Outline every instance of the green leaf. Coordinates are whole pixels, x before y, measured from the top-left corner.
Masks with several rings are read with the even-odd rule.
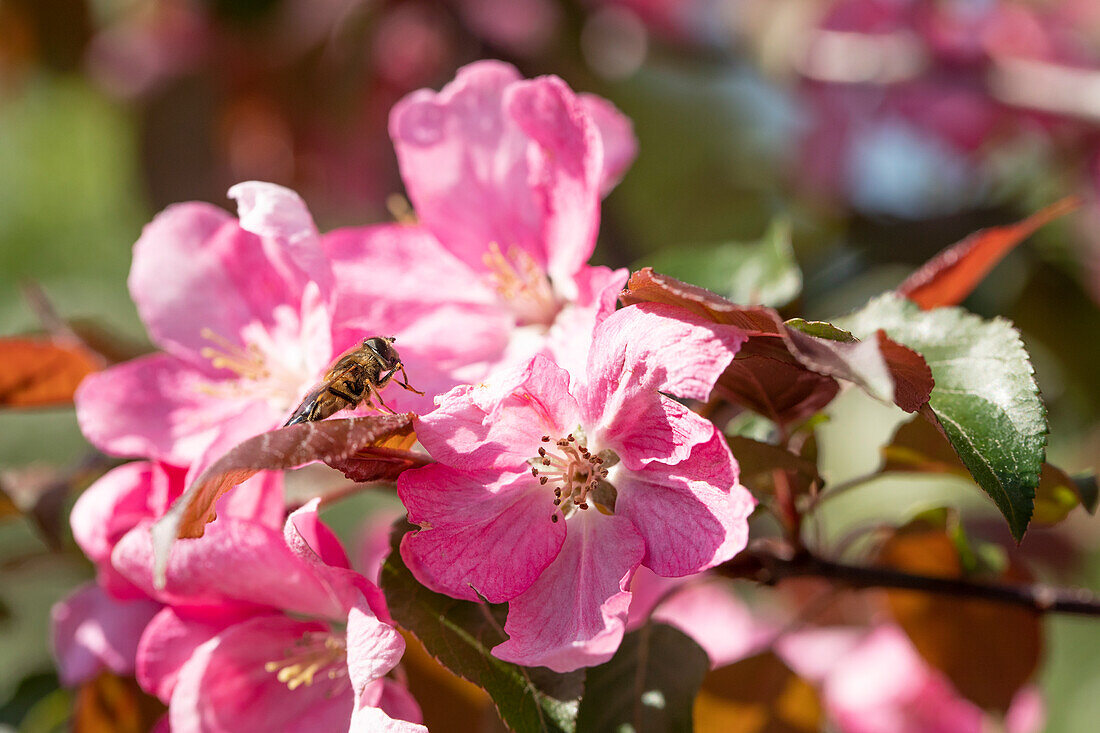
[[[798,330],[808,335],[840,342],[853,342],[857,340],[852,334],[830,323],[822,321],[807,321],[801,318],[793,318],[784,322],[787,327]]]
[[[1045,452],[1047,421],[1030,361],[1017,330],[1004,319],[986,320],[955,307],[925,311],[893,293],[872,300],[867,306],[839,322],[858,336],[867,336],[883,328],[890,338],[923,354],[936,382],[930,398],[931,415],[938,421],[956,453],[976,481],[1002,511],[1017,542],[1022,538],[1032,515],[1035,496]]]
[[[545,668],[526,668],[500,660],[490,654],[490,650],[506,639],[502,629],[505,607],[459,600],[435,593],[420,585],[402,561],[398,548],[401,537],[410,526],[406,524],[395,529],[391,544],[393,549],[382,567],[381,585],[393,618],[404,629],[415,635],[433,657],[454,673],[486,690],[492,698],[503,721],[512,729],[518,731],[546,731],[556,733],[574,733],[584,677],[584,672],[557,674]]]
[[[629,731],[633,733],[685,731],[692,731],[692,705],[709,667],[708,655],[689,637],[674,627],[661,624],[648,624],[625,636],[615,656],[605,664],[588,670],[583,697],[577,722],[580,733],[611,731]]]
[[[778,219],[773,222],[760,240],[753,242],[730,242],[704,247],[686,247],[675,250],[666,250],[645,261],[657,270],[716,292],[739,304],[779,306],[787,304],[800,294],[802,286],[802,274],[796,262],[791,244],[791,228],[788,220]]]

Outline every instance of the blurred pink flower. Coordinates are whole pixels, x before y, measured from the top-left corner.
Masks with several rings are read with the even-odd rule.
[[[61,684],[67,686],[75,686],[94,678],[105,669],[120,675],[131,675],[135,668],[135,656],[139,641],[147,625],[160,609],[160,604],[146,598],[118,600],[94,583],[86,583],[51,608],[51,642]]]
[[[338,320],[353,328],[377,311],[396,321],[419,319],[414,331],[428,342],[467,348],[451,366],[459,381],[477,381],[495,364],[519,365],[536,353],[546,353],[570,368],[583,367],[592,328],[600,315],[610,312],[628,273],[586,265],[596,244],[602,194],[610,190],[634,157],[636,147],[629,121],[609,103],[596,97],[575,94],[556,76],[524,81],[514,68],[501,62],[482,61],[463,68],[440,93],[422,89],[401,100],[391,112],[390,130],[409,197],[420,224],[337,230],[323,241],[339,282]]]
[[[386,675],[400,661],[405,642],[390,624],[380,591],[351,568],[337,538],[318,520],[316,499],[288,517],[282,535],[259,522],[223,517],[210,524],[203,538],[178,543],[169,564],[165,588],[158,590],[152,584],[152,548],[147,524],[140,525],[121,539],[114,552],[114,563],[129,580],[166,605],[149,624],[137,650],[137,677],[142,686],[168,703],[172,731],[301,730],[359,730],[424,731],[423,726],[391,718],[379,705],[418,718],[418,710],[406,691]]]
[[[134,672],[136,647],[146,625],[161,606],[117,571],[111,563],[111,555],[115,546],[124,535],[138,525],[161,516],[184,489],[185,469],[154,462],[133,462],[111,470],[83,492],[73,507],[70,518],[74,540],[97,568],[96,583],[83,585],[51,609],[52,642],[62,684],[73,685],[89,680],[105,668],[121,675]],[[247,519],[272,527],[281,526],[285,514],[281,473],[261,472],[221,499],[217,508],[220,515]]]
[[[869,630],[833,628],[799,632],[780,638],[777,649],[792,669],[820,687],[827,714],[842,733],[981,733],[994,724],[979,707],[960,696],[945,676],[926,663],[900,628],[892,625],[883,625]],[[1025,688],[1018,693],[1005,719],[1005,730],[1009,733],[1036,733],[1044,727],[1041,701],[1032,688]]]
[[[753,499],[738,482],[737,464],[716,427],[664,394],[703,400],[745,338],[739,329],[702,322],[671,306],[645,305],[618,310],[597,326],[584,371],[572,374],[541,356],[476,386],[460,386],[440,399],[438,409],[418,421],[418,438],[439,463],[402,474],[397,488],[412,521],[424,528],[402,540],[402,557],[420,581],[429,587],[461,599],[509,602],[506,642],[492,650],[501,659],[563,671],[604,661],[616,651],[625,625],[631,577],[640,564],[665,577],[691,574],[726,560],[744,547]]]

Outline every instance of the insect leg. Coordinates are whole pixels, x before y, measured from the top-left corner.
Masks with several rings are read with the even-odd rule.
[[[368,388],[371,395],[367,402],[380,411],[389,413],[390,414],[398,414],[386,405],[385,404],[378,389],[375,385],[368,383]],[[389,380],[388,376],[386,379],[383,380],[378,384],[383,385]],[[373,405],[373,399],[377,399],[378,406]]]
[[[398,385],[410,392],[420,395],[424,395],[425,393],[414,388],[408,383],[408,377],[402,364],[398,366],[398,369],[402,375],[403,380],[398,380]]]

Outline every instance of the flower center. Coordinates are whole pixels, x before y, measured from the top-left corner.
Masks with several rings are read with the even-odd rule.
[[[549,277],[529,253],[514,247],[510,248],[506,257],[497,243],[493,242],[482,258],[489,271],[488,279],[491,285],[512,308],[520,325],[551,325],[562,305],[553,292]]]
[[[303,685],[310,686],[317,674],[322,672],[329,681],[347,676],[346,657],[346,644],[343,639],[326,632],[308,632],[286,651],[283,659],[265,663],[265,671],[276,674],[277,679],[291,690]]]
[[[240,378],[257,381],[267,378],[270,374],[265,365],[264,355],[258,347],[251,343],[242,348],[208,328],[204,328],[201,332],[202,337],[216,345],[216,347],[204,347],[200,352],[202,357],[210,360],[213,366],[220,369],[228,369],[238,374]]]
[[[586,447],[586,437],[580,428],[575,432],[555,441],[548,435],[542,436],[542,442],[548,445],[538,448],[538,456],[529,459],[532,474],[541,484],[553,487],[555,512],[551,515],[551,521],[558,522],[560,512],[566,519],[578,510],[586,510],[590,507],[589,500],[605,513],[613,513],[616,493],[614,487],[606,481],[609,468],[620,460],[611,450],[605,450],[593,455]]]

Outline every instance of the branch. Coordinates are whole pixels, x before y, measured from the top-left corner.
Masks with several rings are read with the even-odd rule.
[[[1100,601],[1094,593],[1086,589],[1057,588],[1041,584],[995,584],[960,578],[924,576],[886,568],[850,565],[821,559],[807,552],[796,554],[784,553],[772,543],[754,543],[750,548],[732,560],[716,568],[717,573],[731,577],[751,578],[766,584],[773,584],[785,578],[798,577],[818,577],[854,588],[904,589],[960,598],[982,600],[1024,607],[1040,613],[1064,613],[1100,617]]]

